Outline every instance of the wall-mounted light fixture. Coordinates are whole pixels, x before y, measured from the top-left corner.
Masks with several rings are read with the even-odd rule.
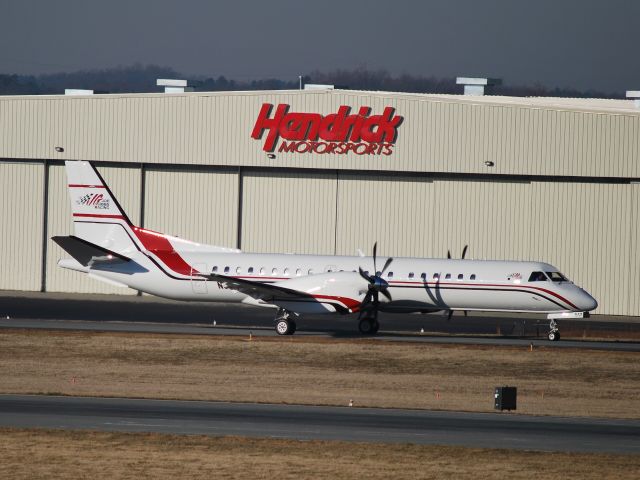
[[[56,146],[55,149],[56,152],[60,153],[64,152],[64,148],[62,147]]]
[[[276,157],[277,156],[273,153],[268,153],[267,156],[269,159],[275,159]]]
[[[488,167],[492,167],[496,164],[492,161],[485,161],[484,164]]]

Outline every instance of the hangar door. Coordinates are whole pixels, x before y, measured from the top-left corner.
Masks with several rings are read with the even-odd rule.
[[[313,254],[333,254],[335,241],[336,195],[336,173],[250,171],[243,174],[241,247],[244,251]]]
[[[566,182],[535,182],[533,185],[536,199],[532,217],[532,226],[534,234],[533,255],[546,260],[555,265],[576,283],[589,291],[600,302],[596,314],[640,315],[637,291],[640,287],[639,272],[638,238],[640,231],[638,227],[640,185],[632,184],[570,183]]]
[[[410,256],[432,256],[436,253],[432,246],[435,233],[432,228],[434,216],[434,185],[428,179],[404,176],[388,176],[344,173],[340,172],[338,179],[336,237],[336,253],[340,255],[355,255],[358,248],[370,256],[372,247],[377,240],[379,255]]]
[[[434,200],[431,207],[434,213],[434,222],[432,226],[434,247],[438,257],[445,257],[448,249],[454,258],[459,258],[465,245],[469,246],[466,258],[509,260],[532,260],[530,249],[531,184],[527,182],[514,182],[455,180],[443,180],[434,182]]]
[[[236,247],[238,207],[238,173],[227,170],[201,170],[185,168],[156,167],[145,170],[145,213],[144,226],[150,229],[201,243],[225,247]]]
[[[0,263],[2,274],[0,278],[0,289],[37,291],[41,288],[43,221],[44,166],[25,162],[0,162],[0,217],[3,221],[3,226],[0,230]]]

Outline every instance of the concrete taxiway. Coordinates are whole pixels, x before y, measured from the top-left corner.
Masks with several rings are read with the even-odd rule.
[[[0,425],[7,427],[53,428],[132,432],[157,432],[175,434],[233,435],[310,440],[339,440],[365,442],[455,445],[483,448],[509,448],[548,451],[602,452],[640,454],[640,422],[629,420],[524,416],[507,413],[485,414],[474,413],[289,405],[251,404],[130,399],[46,396],[0,395]]]

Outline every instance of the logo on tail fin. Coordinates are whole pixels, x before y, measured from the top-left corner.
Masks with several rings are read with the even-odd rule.
[[[95,209],[106,210],[110,209],[110,202],[108,198],[105,198],[103,194],[99,193],[91,193],[83,196],[77,200],[76,199],[76,204],[81,205],[92,207]]]

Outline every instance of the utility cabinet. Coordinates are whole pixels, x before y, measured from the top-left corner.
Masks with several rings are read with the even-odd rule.
[[[502,386],[495,388],[494,399],[494,408],[497,410],[516,410],[517,402],[517,387]]]

